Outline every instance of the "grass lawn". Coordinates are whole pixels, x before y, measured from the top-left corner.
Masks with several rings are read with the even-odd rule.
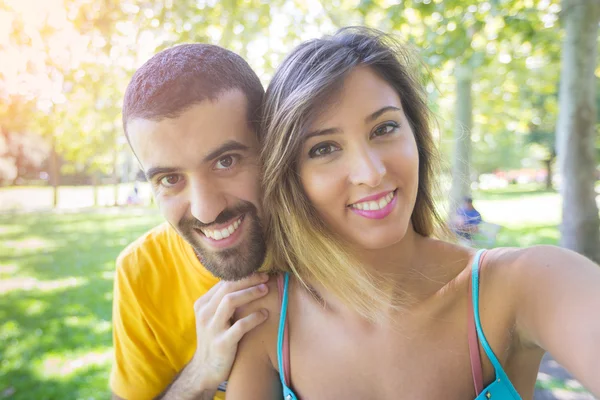
[[[474,198],[474,205],[480,212],[485,221],[497,224],[502,226],[497,239],[497,246],[508,246],[523,247],[538,244],[558,244],[559,234],[558,226],[560,222],[562,203],[560,197],[556,192],[512,189],[512,191],[495,191],[475,193]]]
[[[148,229],[163,220],[156,210],[143,208],[109,209],[76,212],[47,212],[8,214],[0,214],[0,398],[21,399],[106,399],[109,395],[107,383],[111,360],[111,311],[114,259],[126,245]],[[558,195],[553,192],[494,192],[475,194],[476,204],[486,220],[500,224],[504,227],[498,238],[498,246],[523,246],[538,243],[556,243],[558,238],[557,227],[560,207]]]
[[[114,260],[122,248],[152,226],[160,222],[161,218],[154,210],[130,209],[120,212],[116,209],[99,212],[65,213],[61,214],[47,213],[0,215],[0,398],[23,399],[108,399],[107,378],[111,360],[111,309]]]

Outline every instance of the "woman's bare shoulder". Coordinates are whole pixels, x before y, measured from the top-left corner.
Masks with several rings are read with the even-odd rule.
[[[257,346],[264,347],[264,350],[272,361],[276,359],[276,352],[277,332],[279,323],[280,311],[280,306],[279,293],[277,281],[277,275],[273,275],[266,284],[268,288],[268,292],[265,296],[237,309],[233,319],[236,321],[258,311],[266,311],[268,314],[266,321],[254,329],[245,336],[243,340],[246,342],[252,342],[252,346]]]
[[[268,293],[262,297],[237,309],[235,314],[234,319],[237,320],[255,312],[265,309],[269,313],[269,319],[271,319],[274,311],[278,316],[279,300],[279,294],[277,280],[278,279],[277,275],[272,275],[267,282]]]
[[[277,280],[277,276],[272,276],[267,283],[268,294],[261,298],[238,309],[234,317],[238,320],[255,312],[268,311],[268,316],[265,322],[245,334],[239,343],[235,361],[229,380],[227,391],[227,398],[257,399],[280,398],[281,388],[278,378],[276,349],[277,343],[277,335],[280,311],[279,306],[279,298]]]
[[[499,274],[507,279],[520,280],[536,274],[552,274],[575,273],[591,269],[595,269],[596,265],[591,261],[583,256],[570,250],[551,245],[535,245],[535,246],[520,248],[497,248],[489,251],[488,259],[489,269],[489,274]]]

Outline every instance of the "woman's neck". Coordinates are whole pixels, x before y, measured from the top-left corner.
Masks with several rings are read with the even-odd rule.
[[[397,304],[402,308],[419,303],[436,290],[431,280],[427,278],[430,272],[429,268],[432,264],[428,255],[434,246],[430,246],[435,240],[418,235],[410,225],[401,241],[382,249],[357,251],[352,254],[379,280],[380,288],[389,294],[390,304]],[[320,285],[307,282],[314,298],[326,308],[334,312],[348,316],[356,314],[346,306],[335,296]]]
[[[370,271],[377,275],[393,278],[394,281],[405,281],[404,277],[412,272],[418,263],[419,257],[419,253],[418,249],[424,238],[415,232],[410,224],[405,235],[399,242],[384,248],[374,249],[363,249],[357,250],[354,254],[363,265]]]

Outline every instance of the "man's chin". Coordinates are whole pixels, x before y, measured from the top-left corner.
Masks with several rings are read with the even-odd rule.
[[[259,269],[263,262],[266,252],[266,245],[263,238],[263,231],[258,218],[255,213],[246,213],[241,223],[236,231],[228,237],[215,244],[213,239],[209,239],[191,223],[179,225],[179,232],[192,247],[203,266],[215,276],[224,280],[233,281],[242,279],[251,275]]]
[[[230,281],[236,281],[248,277],[258,270],[261,264],[251,265],[242,257],[204,257],[200,256],[199,258],[204,267],[216,277],[223,280]]]
[[[217,251],[207,249],[201,246],[194,245],[194,249],[197,256],[202,265],[217,278],[228,281],[236,281],[247,277],[251,275],[259,269],[264,259],[264,252],[260,252],[253,253],[247,246],[241,245],[233,248]]]

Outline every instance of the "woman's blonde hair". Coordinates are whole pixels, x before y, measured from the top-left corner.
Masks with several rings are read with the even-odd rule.
[[[419,156],[419,182],[415,206],[411,218],[414,229],[420,235],[431,236],[441,220],[434,204],[433,190],[438,158],[430,127],[430,111],[426,102],[426,96],[412,62],[415,58],[391,37],[376,30],[352,27],[342,29],[332,36],[308,41],[295,48],[278,68],[266,92],[261,135],[264,201],[267,221],[266,232],[270,250],[268,267],[272,270],[291,271],[305,286],[307,281],[318,282],[361,315],[373,321],[384,315],[387,308],[394,305],[389,295],[382,290],[381,277],[369,271],[353,257],[351,248],[328,228],[310,202],[303,188],[298,171],[298,162],[305,135],[311,124],[340,90],[347,75],[357,66],[367,66],[394,88],[400,97],[403,109],[414,133]]]

